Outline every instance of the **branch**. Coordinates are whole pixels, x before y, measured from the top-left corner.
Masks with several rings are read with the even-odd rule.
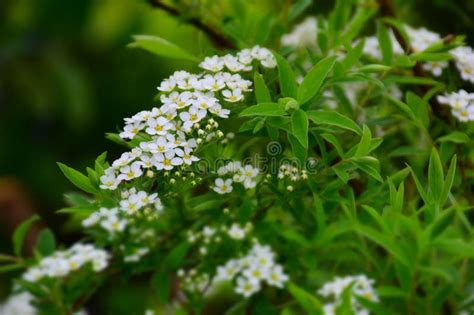
[[[452,118],[447,107],[440,104],[434,97],[429,100],[430,105],[435,116],[436,116],[445,122],[451,125]],[[396,18],[396,14],[394,9],[393,0],[380,0],[378,1],[381,13],[383,17],[387,17]],[[405,39],[396,27],[389,25],[394,34],[397,41],[405,52],[409,54],[416,52]],[[422,77],[427,77],[427,76],[423,69],[420,61],[417,61],[413,70],[415,76]],[[453,36],[449,35],[443,39],[443,43],[448,43],[452,40]],[[429,88],[425,86],[421,86],[420,88],[424,95],[429,91]]]
[[[235,49],[236,47],[234,43],[232,42],[222,34],[218,32],[208,25],[204,24],[199,18],[193,17],[186,18],[186,22],[192,25],[206,34],[207,34],[216,47],[224,49]],[[160,9],[168,13],[173,16],[178,17],[182,15],[179,10],[162,2],[161,0],[148,0],[148,1],[152,7]]]

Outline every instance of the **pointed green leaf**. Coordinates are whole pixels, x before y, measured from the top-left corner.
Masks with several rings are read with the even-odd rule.
[[[310,293],[299,287],[295,284],[291,282],[287,284],[287,288],[290,293],[293,297],[298,303],[308,314],[315,315],[323,314],[322,306],[321,302],[317,299],[315,295]]]
[[[254,76],[254,80],[255,96],[258,103],[267,103],[271,102],[271,96],[269,91],[263,79],[262,75],[257,72],[255,72]]]
[[[308,118],[316,124],[330,125],[349,130],[354,132],[360,135],[361,131],[360,127],[354,121],[347,117],[334,111],[329,111],[319,110],[317,111],[308,111],[307,114]]]
[[[86,192],[93,194],[97,193],[98,191],[91,183],[88,177],[76,170],[63,164],[58,162],[57,164],[67,179],[77,187]]]
[[[388,29],[380,22],[378,22],[377,25],[377,36],[384,63],[387,65],[390,65],[392,61],[393,55],[392,41],[390,37]]]
[[[238,115],[242,117],[249,116],[281,116],[285,115],[285,106],[281,104],[277,103],[263,103],[255,105],[254,105],[244,109],[244,110]]]
[[[286,59],[277,53],[274,53],[277,62],[278,68],[280,87],[282,96],[295,98],[297,93],[297,88],[295,75],[290,65],[286,60]]]
[[[444,173],[442,164],[437,149],[433,148],[431,153],[428,170],[428,174],[429,194],[431,195],[432,199],[439,203],[441,200],[443,191],[444,183]]]
[[[449,168],[445,179],[443,188],[440,199],[440,206],[443,206],[445,203],[451,190],[453,184],[456,171],[457,163],[457,157],[455,154],[451,160]]]
[[[36,246],[36,250],[43,256],[47,256],[54,252],[56,245],[55,237],[53,233],[50,229],[43,229],[38,235]]]
[[[325,80],[329,73],[332,69],[336,61],[336,57],[332,56],[321,60],[310,70],[303,80],[303,81],[298,89],[297,99],[300,104],[304,104],[313,98],[320,90]]]
[[[30,218],[22,223],[16,228],[14,233],[13,236],[13,244],[14,252],[16,256],[20,256],[23,246],[23,244],[28,232],[35,221],[39,220],[39,216],[35,214]]]
[[[308,148],[308,118],[306,114],[303,110],[299,109],[292,114],[291,120],[292,128],[292,132],[293,134],[304,148]]]
[[[156,36],[146,35],[133,35],[134,42],[128,45],[133,48],[138,47],[157,55],[170,58],[187,60],[196,62],[199,59],[197,58],[180,47],[162,38]]]

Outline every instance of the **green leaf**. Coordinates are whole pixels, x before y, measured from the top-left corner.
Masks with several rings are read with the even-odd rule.
[[[440,214],[438,218],[436,218],[435,222],[433,222],[429,229],[430,233],[430,239],[434,239],[445,231],[452,223],[455,217],[456,213],[455,209],[451,209],[445,211]]]
[[[457,164],[457,157],[455,154],[451,160],[449,168],[445,179],[443,188],[440,199],[440,206],[443,206],[445,203],[451,190],[454,180]]]
[[[410,55],[411,60],[422,61],[430,61],[434,62],[439,61],[447,61],[452,59],[453,58],[451,54],[447,53],[433,53],[422,52]]]
[[[308,118],[316,124],[319,124],[335,126],[341,128],[352,131],[360,135],[362,131],[358,125],[354,121],[347,117],[343,115],[333,111],[317,110],[319,111],[308,111],[307,114]]]
[[[295,284],[291,282],[287,284],[287,288],[290,293],[295,299],[298,303],[307,313],[312,315],[315,314],[323,314],[322,305],[320,301],[312,294],[299,287]]]
[[[289,21],[293,21],[296,18],[302,13],[304,12],[304,10],[310,6],[312,1],[310,0],[297,0],[291,7],[288,15],[288,19]]]
[[[379,44],[383,58],[383,60],[386,65],[390,65],[392,63],[393,53],[392,42],[388,31],[386,27],[380,22],[378,22],[377,25],[377,36]]]
[[[39,220],[39,216],[35,214],[30,218],[22,223],[16,228],[14,233],[13,236],[13,244],[14,252],[16,256],[20,256],[21,254],[22,249],[24,241],[28,232],[32,225],[35,221]]]
[[[191,247],[189,243],[185,242],[183,242],[175,247],[168,255],[164,260],[163,264],[165,268],[165,270],[171,271],[175,271],[181,264],[186,256]]]
[[[365,125],[364,125],[361,139],[357,147],[356,151],[354,155],[356,157],[361,157],[367,155],[369,152],[370,146],[372,141],[372,137],[370,129]]]
[[[95,161],[95,171],[99,177],[103,175],[106,167],[106,161],[107,153],[106,151],[99,155]]]
[[[443,191],[444,183],[444,176],[443,167],[437,149],[433,148],[431,153],[428,170],[428,175],[429,193],[433,199],[439,204],[441,200]]]
[[[56,243],[54,235],[50,229],[43,229],[38,235],[38,237],[36,245],[36,250],[43,256],[47,256],[53,253],[56,247]]]
[[[342,38],[341,43],[349,43],[366,27],[367,23],[377,11],[376,6],[358,6],[350,21],[345,25],[345,29]]]
[[[404,253],[394,240],[392,240],[387,236],[370,227],[360,225],[356,227],[357,231],[375,243],[382,247],[396,259],[401,263],[406,266],[410,266],[409,261]]]
[[[352,163],[354,164],[360,169],[378,181],[382,183],[383,183],[383,179],[380,174],[378,169],[371,163],[369,159],[375,159],[371,157],[362,157],[364,158],[351,159]],[[378,166],[378,161],[377,164]]]
[[[84,191],[89,193],[94,194],[98,193],[98,190],[93,186],[92,185],[88,177],[78,171],[71,168],[59,162],[57,164],[67,179],[77,187]]]
[[[328,142],[332,144],[336,150],[339,156],[342,157],[344,156],[344,152],[341,145],[337,139],[333,134],[325,133],[321,134],[321,136]]]
[[[128,46],[133,48],[138,47],[157,55],[170,58],[179,59],[197,62],[199,60],[194,56],[178,46],[162,38],[156,36],[144,35],[133,35],[134,42],[128,45]]]
[[[321,60],[308,72],[303,81],[298,89],[297,95],[297,99],[300,104],[304,104],[310,100],[319,92],[324,81],[335,64],[336,59],[335,55]]]
[[[407,32],[406,32],[404,23],[399,20],[398,20],[394,18],[386,17],[379,20],[390,25],[395,28],[396,28],[399,33],[403,38],[405,43],[407,43],[407,45],[410,45],[410,37],[409,37]],[[405,47],[402,47],[402,49],[405,49]]]
[[[358,70],[361,72],[369,73],[378,72],[385,72],[391,70],[391,67],[389,66],[378,64],[370,64],[362,66]]]
[[[433,79],[429,78],[418,77],[410,76],[398,76],[392,75],[386,79],[388,80],[386,81],[399,84],[416,85],[437,85],[440,83],[439,82]]]
[[[307,151],[301,144],[297,139],[296,137],[291,134],[288,134],[288,139],[291,145],[294,156],[300,161],[301,165],[304,165],[307,155]]]
[[[295,75],[289,63],[279,54],[274,52],[274,55],[276,59],[278,67],[279,79],[281,92],[282,96],[296,98],[297,90],[296,80]]]
[[[413,170],[409,165],[408,167],[409,169],[415,182],[418,192],[422,198],[426,205],[427,204],[430,202],[430,198],[429,197],[424,189],[423,185],[421,183]]]
[[[458,144],[466,143],[470,140],[469,136],[462,132],[456,131],[450,133],[449,134],[444,136],[437,139],[437,142],[452,142]]]
[[[285,115],[285,107],[283,104],[275,103],[263,103],[255,105],[254,105],[244,109],[244,110],[238,115],[242,117],[249,116],[281,116]]]
[[[255,72],[254,76],[254,80],[255,96],[258,103],[270,103],[271,101],[271,96],[269,91],[263,79],[262,75],[257,72]]]
[[[418,120],[417,119],[414,112],[413,111],[408,105],[397,99],[391,96],[386,96],[386,97],[392,104],[408,118],[411,120],[416,122]]]
[[[293,135],[295,136],[302,146],[306,149],[308,148],[308,118],[306,114],[303,110],[299,109],[293,113],[291,118],[292,130]]]
[[[426,128],[427,128],[429,124],[429,120],[428,105],[417,95],[410,91],[408,91],[406,95],[406,101],[408,106],[410,107],[416,118],[419,123]]]
[[[345,58],[342,61],[342,65],[345,70],[350,70],[351,67],[359,60],[363,53],[363,49],[365,45],[365,40],[361,40],[356,46],[352,48],[349,44],[348,49],[348,51]]]

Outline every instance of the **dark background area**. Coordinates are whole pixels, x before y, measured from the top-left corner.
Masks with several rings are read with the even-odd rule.
[[[53,213],[64,206],[63,193],[74,189],[59,171],[56,162],[60,161],[83,171],[102,151],[107,151],[115,158],[123,149],[105,139],[104,133],[116,130],[121,127],[123,118],[153,105],[152,99],[158,83],[176,69],[189,69],[192,65],[168,59],[164,60],[145,52],[126,48],[133,34],[148,34],[162,36],[195,53],[209,47],[204,35],[157,10],[152,8],[143,0],[80,0],[71,1],[49,0],[1,0],[0,5],[0,252],[10,252],[11,234],[20,217],[27,215],[28,211],[40,213],[44,223],[57,233],[61,242],[70,242],[78,236],[62,227],[65,218]],[[424,26],[443,35],[451,33],[466,34],[469,45],[474,46],[474,0],[396,0],[397,15],[414,26]],[[323,14],[331,9],[333,1],[319,0],[310,7],[308,14]],[[6,278],[0,278],[0,296],[5,295],[8,288]],[[24,209],[11,214],[18,207]],[[11,205],[18,201],[17,207]]]

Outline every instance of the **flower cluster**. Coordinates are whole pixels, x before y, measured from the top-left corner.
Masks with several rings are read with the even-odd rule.
[[[275,262],[275,254],[269,246],[265,246],[255,243],[247,255],[241,258],[229,260],[226,264],[217,268],[217,273],[213,280],[215,282],[236,280],[235,292],[245,297],[249,297],[260,290],[263,283],[280,288],[282,288],[284,283],[288,280],[288,276],[284,272],[282,266]]]
[[[196,147],[205,139],[211,139],[217,136],[223,137],[222,132],[218,131],[218,123],[211,116],[223,118],[228,118],[230,110],[222,107],[222,103],[234,103],[242,101],[245,97],[244,93],[250,91],[252,82],[243,78],[236,72],[252,70],[252,62],[257,59],[262,67],[271,68],[276,67],[276,61],[268,49],[257,46],[251,49],[244,49],[235,56],[231,55],[206,57],[199,67],[212,73],[191,74],[185,71],[178,71],[166,79],[162,81],[158,89],[161,93],[160,100],[163,106],[147,111],[142,111],[131,117],[125,119],[125,126],[119,137],[125,140],[133,140],[139,138],[139,144],[129,152],[123,153],[101,177],[102,189],[116,190],[119,184],[142,176],[145,170],[169,171],[177,167],[188,165],[199,159],[193,153]],[[223,71],[225,68],[231,72]]]
[[[204,245],[199,248],[199,252],[203,255],[206,255],[208,252],[207,246],[213,243],[220,243],[223,237],[225,236],[233,240],[240,241],[245,239],[253,229],[253,224],[249,222],[243,226],[237,223],[233,223],[229,226],[224,226],[220,228],[215,228],[208,226],[206,226],[199,231],[198,232],[188,231],[187,236],[188,242],[193,243],[202,242]]]
[[[96,248],[92,245],[88,244],[81,244],[79,243],[66,250],[62,251],[56,251],[53,255],[43,258],[37,267],[29,268],[23,275],[23,279],[30,282],[35,282],[47,277],[55,278],[64,277],[70,273],[79,269],[88,264],[91,264],[92,268],[95,272],[99,272],[107,267],[109,255],[106,251]]]
[[[281,42],[283,46],[294,47],[312,47],[316,46],[317,30],[318,32],[317,19],[314,17],[308,17],[301,23],[296,25],[290,33],[286,34],[281,38]]]
[[[239,52],[235,56],[228,54],[222,57],[218,56],[207,57],[198,65],[203,69],[213,72],[219,72],[224,70],[224,67],[231,72],[250,71],[252,70],[252,61],[258,61],[264,68],[274,68],[276,65],[276,61],[272,53],[268,49],[256,46],[250,49],[244,49]]]
[[[112,235],[118,232],[122,232],[128,226],[129,222],[127,217],[134,217],[139,211],[143,209],[142,213],[151,214],[155,214],[162,211],[163,207],[161,201],[156,193],[149,194],[144,191],[137,191],[134,187],[129,190],[123,191],[121,195],[123,199],[119,203],[119,207],[115,208],[101,208],[100,210],[93,213],[82,222],[84,227],[92,227],[98,225]]]
[[[288,164],[284,164],[280,166],[279,170],[278,175],[277,175],[279,179],[283,179],[287,178],[294,182],[301,180],[306,180],[308,177],[307,171],[303,169],[304,170],[300,170],[298,167]]]
[[[256,185],[256,179],[259,174],[259,170],[250,165],[243,166],[240,161],[233,161],[235,162],[230,162],[226,165],[221,167],[217,170],[217,174],[221,177],[215,179],[215,184],[214,191],[220,194],[225,194],[231,192],[233,188],[232,183],[242,183],[245,188],[248,189],[254,188]]]
[[[32,304],[34,297],[30,293],[26,292],[17,293],[12,295],[2,304],[0,304],[0,315],[40,315],[36,309]],[[71,315],[88,315],[84,310],[79,310]]]
[[[317,292],[322,296],[328,298],[332,297],[333,301],[324,305],[324,309],[325,315],[335,315],[337,307],[341,304],[343,295],[346,289],[352,286],[350,289],[352,294],[351,299],[353,311],[358,315],[368,315],[369,313],[358,301],[355,297],[360,297],[373,302],[378,302],[379,298],[373,287],[375,281],[364,275],[357,275],[355,276],[337,277],[332,281],[323,285],[323,287]]]
[[[19,315],[17,314],[26,315],[36,315],[37,313],[36,309],[31,305],[33,298],[31,294],[27,292],[24,292],[11,295],[4,303],[0,305],[0,314],[5,315]]]
[[[458,92],[454,92],[447,94],[443,95],[439,95],[437,98],[440,103],[448,105],[451,107],[452,115],[456,117],[460,122],[466,122],[474,120],[474,93],[469,93],[464,90],[459,90]]]
[[[474,83],[474,51],[471,47],[463,46],[464,47],[459,47],[450,51],[451,55],[454,57],[455,63],[457,68],[460,73],[462,79],[469,82]]]
[[[210,282],[210,278],[209,274],[205,273],[200,273],[195,269],[186,270],[182,269],[178,270],[177,275],[180,281],[181,288],[189,292],[202,292],[209,286]]]

